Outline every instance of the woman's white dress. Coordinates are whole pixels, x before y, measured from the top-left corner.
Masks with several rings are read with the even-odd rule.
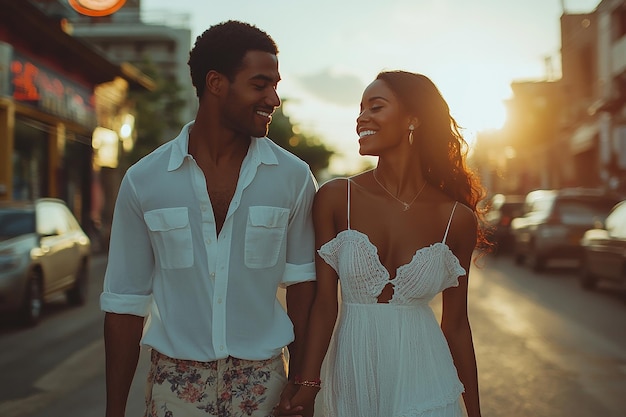
[[[390,279],[389,273],[380,261],[376,248],[365,234],[350,228],[349,214],[350,210],[348,185],[348,228],[320,248],[319,255],[337,271],[340,281],[342,303],[338,320],[322,369],[321,414],[327,417],[454,417],[464,415],[461,399],[463,387],[458,377],[446,340],[428,303],[436,295],[447,288],[458,285],[458,277],[466,273],[455,256],[445,243],[450,221],[441,242],[419,249],[408,264],[399,267],[394,278]],[[377,297],[389,282],[395,289],[390,303],[377,303]]]

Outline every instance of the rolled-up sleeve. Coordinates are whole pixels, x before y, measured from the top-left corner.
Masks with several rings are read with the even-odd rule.
[[[152,283],[154,268],[154,257],[149,232],[144,221],[142,208],[137,198],[137,194],[128,171],[124,177],[121,183],[114,211],[108,260],[104,282],[103,291],[100,297],[100,305],[102,310],[108,312],[146,316],[149,312],[152,299]]]
[[[311,214],[313,201],[318,186],[312,174],[308,170],[308,174],[301,189],[288,226],[287,235],[287,242],[286,265],[281,284],[282,287],[301,282],[311,281],[315,281],[315,269],[314,264],[315,244],[313,223]]]

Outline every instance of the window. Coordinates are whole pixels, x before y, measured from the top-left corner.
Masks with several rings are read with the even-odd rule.
[[[47,236],[67,233],[70,229],[70,226],[67,220],[67,216],[62,207],[53,203],[41,203],[37,209],[38,232],[43,235]]]
[[[602,199],[562,199],[557,206],[559,216],[564,224],[582,225],[593,224],[597,221],[605,221],[606,215],[611,209],[615,203],[614,201]]]
[[[7,238],[15,237],[26,234],[35,232],[35,220],[34,213],[30,211],[20,210],[9,210],[0,212],[0,237]]]
[[[626,35],[626,5],[622,4],[614,10],[611,14],[611,18],[612,40],[613,42],[617,41]]]

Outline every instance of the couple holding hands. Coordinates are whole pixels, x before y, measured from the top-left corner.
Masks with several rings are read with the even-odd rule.
[[[270,36],[253,25],[233,20],[214,25],[198,37],[187,62],[200,104],[195,120],[185,125],[179,135],[134,164],[123,177],[116,203],[101,307],[105,314],[107,401],[106,417],[124,417],[126,402],[142,345],[151,349],[151,366],[147,381],[145,417],[248,416],[432,417],[480,416],[476,362],[467,310],[468,274],[474,248],[485,241],[476,207],[483,193],[480,183],[466,166],[467,144],[437,87],[424,75],[402,71],[383,71],[364,90],[356,123],[360,154],[379,157],[375,168],[348,178],[334,179],[319,187],[305,163],[266,137],[273,110],[281,104],[276,89],[280,77],[276,45]],[[440,292],[444,303],[440,324],[428,304]],[[275,297],[278,287],[286,287],[286,312]],[[286,346],[289,351],[288,365],[283,352]]]

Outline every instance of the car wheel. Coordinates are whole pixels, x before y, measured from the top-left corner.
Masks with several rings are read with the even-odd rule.
[[[519,244],[515,243],[513,247],[514,249],[514,253],[513,255],[515,264],[519,265],[523,265],[525,261],[525,256],[519,247]]]
[[[83,260],[75,276],[75,281],[74,285],[71,289],[66,292],[66,296],[69,304],[75,306],[86,304],[85,303],[87,299],[88,287],[88,260]]]
[[[20,318],[23,324],[29,326],[37,325],[40,320],[43,308],[43,299],[42,276],[40,272],[34,269],[30,274],[28,281],[20,314]]]
[[[541,256],[537,251],[535,247],[531,247],[528,261],[533,271],[537,272],[541,272],[545,270],[547,260],[545,256]]]
[[[586,259],[583,257],[581,264],[579,277],[580,281],[579,281],[582,288],[589,290],[595,289],[597,285],[597,278],[593,275],[589,269]]]

